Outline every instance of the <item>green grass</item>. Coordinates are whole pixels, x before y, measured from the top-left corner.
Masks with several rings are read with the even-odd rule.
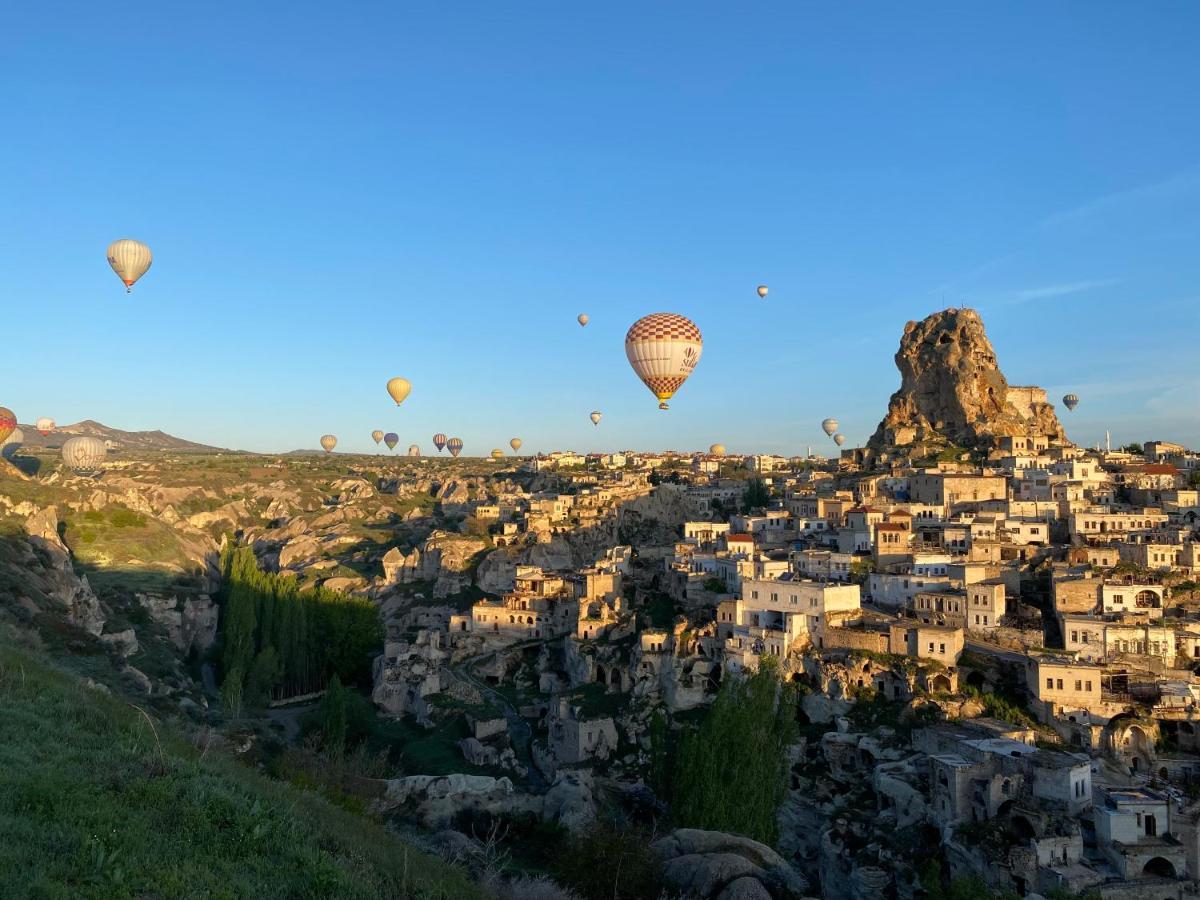
[[[5,897],[72,898],[201,897],[473,898],[483,895],[461,872],[409,847],[375,822],[337,808],[317,796],[270,780],[214,752],[200,753],[164,722],[151,722],[121,699],[93,690],[29,652],[0,643],[0,879]]]
[[[398,753],[400,764],[405,774],[438,776],[459,773],[515,778],[513,773],[499,768],[474,766],[466,762],[458,745],[459,741],[471,735],[464,715],[455,713],[436,722],[432,729],[427,729],[408,719],[379,719],[372,735],[368,738],[367,745],[373,751],[385,749],[394,756]]]

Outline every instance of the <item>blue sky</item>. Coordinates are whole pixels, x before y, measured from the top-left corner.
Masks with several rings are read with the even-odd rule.
[[[1200,7],[1190,3],[829,4],[619,3],[292,3],[241,4],[26,3],[6,15],[0,86],[7,126],[0,150],[0,258],[5,270],[6,349],[0,365],[0,400],[26,422],[46,413],[65,423],[85,418],[251,450],[310,448],[329,430],[349,449],[367,449],[375,426],[428,446],[434,430],[462,436],[468,453],[485,453],[519,434],[527,449],[698,448],[720,440],[733,451],[795,452],[828,446],[818,422],[835,414],[853,445],[870,435],[899,380],[892,358],[905,321],[960,302],[980,309],[1009,381],[1082,397],[1067,430],[1076,441],[1178,439],[1200,446],[1200,100]],[[659,411],[624,359],[623,333],[637,316],[662,309],[691,316],[705,333],[704,359],[667,414]],[[108,242],[127,235],[148,242],[155,266],[128,297],[103,258]],[[413,380],[413,396],[397,411],[383,386],[396,373]]]

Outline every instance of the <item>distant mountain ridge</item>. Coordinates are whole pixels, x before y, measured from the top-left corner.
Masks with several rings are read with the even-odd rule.
[[[220,448],[182,439],[159,430],[147,431],[126,431],[108,426],[93,420],[85,420],[74,424],[57,426],[55,431],[43,437],[31,423],[18,426],[24,431],[24,446],[58,448],[69,437],[82,435],[95,437],[112,443],[116,449],[130,451],[224,452],[228,452]]]

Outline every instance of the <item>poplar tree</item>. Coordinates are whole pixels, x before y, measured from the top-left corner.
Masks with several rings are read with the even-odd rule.
[[[777,811],[784,800],[789,782],[788,747],[796,740],[795,689],[781,681],[774,659],[762,658],[758,671],[744,678],[728,677],[698,729],[683,736],[675,768],[673,814],[678,825],[741,834],[771,845],[777,836]]]

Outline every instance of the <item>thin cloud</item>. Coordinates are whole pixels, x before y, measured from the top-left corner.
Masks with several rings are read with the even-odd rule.
[[[1200,189],[1200,166],[1193,166],[1162,180],[1103,195],[1073,208],[1053,213],[1036,224],[1036,229],[1049,229],[1082,221],[1144,202],[1162,199],[1170,199]]]
[[[1015,295],[1016,302],[1024,302],[1062,297],[1113,285],[1118,282],[1114,279],[1099,279],[1097,280],[1085,280],[1045,286],[1017,291]]]

